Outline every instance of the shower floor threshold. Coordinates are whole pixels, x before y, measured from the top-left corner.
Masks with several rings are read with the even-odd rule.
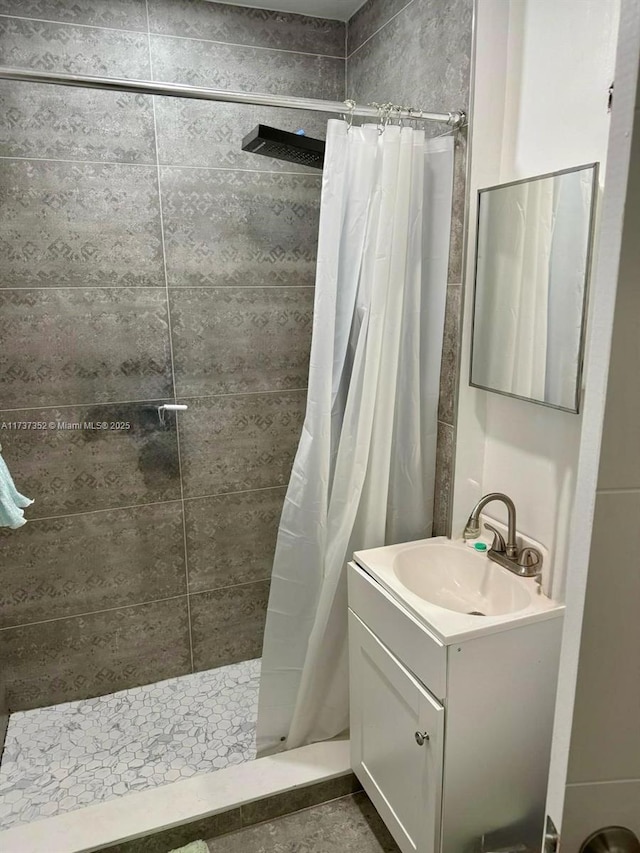
[[[0,831],[87,807],[87,806],[254,760],[260,660],[252,660],[94,698],[11,714],[0,770]]]
[[[282,795],[312,785],[333,780],[351,774],[349,738],[318,743],[219,770],[166,785],[116,798],[47,819],[17,826],[0,833],[0,851],[7,853],[87,853],[136,839],[140,839],[162,830],[200,821],[254,802]],[[152,849],[145,842],[140,849]]]

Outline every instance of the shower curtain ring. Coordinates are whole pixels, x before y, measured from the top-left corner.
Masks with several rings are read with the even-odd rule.
[[[377,121],[377,125],[378,133],[381,134],[384,129],[382,125],[384,105],[376,102],[371,102],[367,105],[370,107],[377,110],[378,116]]]
[[[389,103],[383,104],[371,104],[378,108],[378,131],[379,135],[382,135],[387,126],[389,121],[390,111],[393,105]]]
[[[348,109],[348,119],[347,117],[347,113],[343,114],[344,121],[347,121],[348,126],[347,128],[347,132],[350,131],[353,124],[354,112],[356,106],[356,102],[352,99],[347,99],[343,102]]]

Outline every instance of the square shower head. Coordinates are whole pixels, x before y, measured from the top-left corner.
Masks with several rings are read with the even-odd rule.
[[[324,164],[325,142],[299,133],[294,133],[259,124],[256,128],[244,137],[242,143],[242,150],[266,156],[315,168],[322,169]]]

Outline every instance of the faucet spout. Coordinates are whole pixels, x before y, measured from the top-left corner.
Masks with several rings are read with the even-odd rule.
[[[513,500],[503,493],[489,493],[481,498],[474,507],[469,517],[463,533],[463,538],[468,539],[477,537],[480,533],[480,514],[487,504],[494,501],[500,501],[505,504],[508,514],[508,530],[507,541],[505,551],[507,557],[512,560],[518,559],[518,549],[516,541],[516,509]]]

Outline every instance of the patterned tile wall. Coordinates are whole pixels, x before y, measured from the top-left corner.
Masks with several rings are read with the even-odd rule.
[[[3,272],[3,288],[82,287],[164,287],[157,177],[156,170],[147,166],[116,164],[90,164],[3,158],[0,162],[0,192],[3,202],[3,214],[0,226],[0,262]]]
[[[3,453],[23,491],[36,499],[25,528],[0,532],[0,659],[13,711],[89,697],[259,656],[277,524],[305,407],[321,178],[317,171],[242,153],[241,138],[260,122],[322,136],[326,118],[321,115],[2,81],[0,99],[0,422],[130,423],[128,430],[57,429],[2,431]],[[0,64],[337,99],[344,98],[345,25],[334,21],[193,0],[0,0]],[[179,399],[189,410],[159,429],[156,406]]]
[[[348,22],[347,43],[347,94],[359,102],[386,101],[443,112],[457,108],[468,110],[473,0],[368,0]],[[465,198],[466,136],[464,132],[456,137],[453,211],[438,422],[438,442],[434,504],[434,535],[448,534],[449,529],[459,348],[459,325],[461,309],[462,253]]]

